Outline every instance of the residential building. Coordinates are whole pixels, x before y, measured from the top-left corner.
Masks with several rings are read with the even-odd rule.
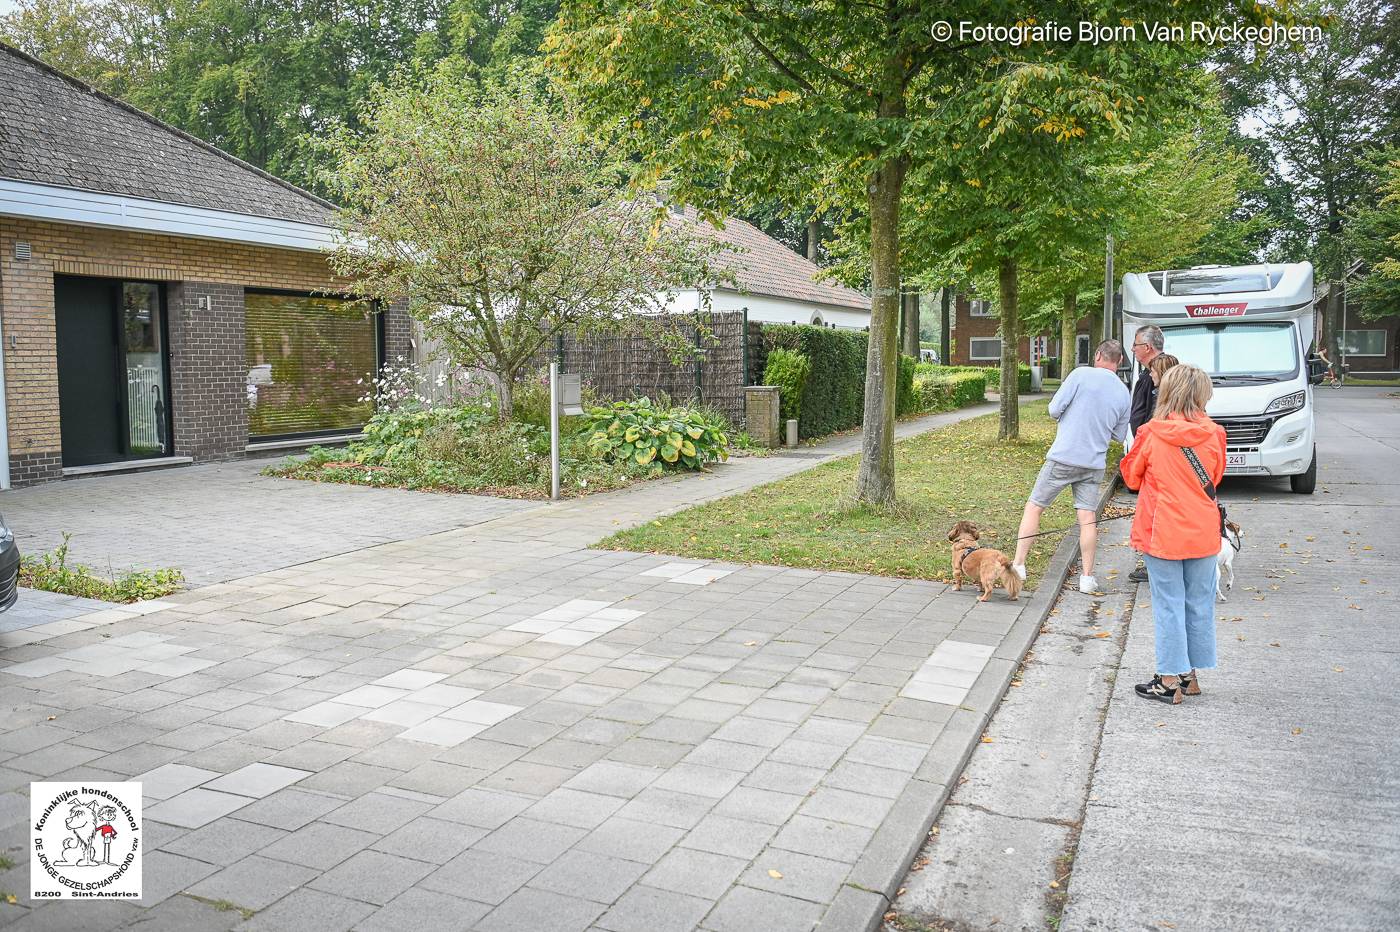
[[[372,307],[347,299],[324,254],[333,241],[332,205],[6,46],[0,45],[0,326],[3,331],[3,420],[0,424],[0,487],[99,471],[230,459],[268,448],[357,433],[371,413],[364,386],[387,358],[410,355],[410,323],[404,306]]]
[[[870,297],[860,292],[823,278],[821,268],[751,224],[736,218],[729,218],[720,229],[705,223],[702,229],[733,250],[721,255],[720,261],[733,275],[734,282],[720,284],[708,290],[711,309],[715,311],[747,310],[749,320],[767,323],[811,324],[841,329],[862,330],[869,327],[871,310]],[[674,302],[676,309],[693,310],[700,306],[700,291],[689,290],[678,293]],[[688,208],[683,215],[693,223],[697,220],[695,212]]]

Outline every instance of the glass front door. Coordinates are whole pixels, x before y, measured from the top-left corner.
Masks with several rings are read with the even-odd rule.
[[[162,330],[160,292],[155,284],[124,282],[122,286],[121,324],[126,378],[127,413],[126,436],[128,449],[133,456],[163,456],[169,453],[166,428],[165,348]]]

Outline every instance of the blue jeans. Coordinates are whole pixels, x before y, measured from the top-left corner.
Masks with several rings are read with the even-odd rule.
[[[1208,669],[1216,666],[1215,598],[1218,568],[1216,556],[1179,560],[1162,559],[1143,554],[1149,575],[1155,634],[1156,667],[1159,674],[1175,676],[1196,669]]]

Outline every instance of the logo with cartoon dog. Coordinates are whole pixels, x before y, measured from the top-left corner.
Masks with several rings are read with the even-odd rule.
[[[32,783],[31,788],[32,834],[31,885],[33,898],[108,898],[139,899],[141,890],[140,831],[141,788],[139,783]]]

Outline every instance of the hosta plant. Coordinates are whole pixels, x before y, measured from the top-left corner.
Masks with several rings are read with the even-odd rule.
[[[639,466],[649,466],[654,470],[681,469],[700,470],[707,462],[727,460],[729,439],[721,423],[702,411],[685,407],[670,408],[654,405],[648,397],[590,409],[588,429],[589,447],[594,453],[616,461],[629,461]]]

